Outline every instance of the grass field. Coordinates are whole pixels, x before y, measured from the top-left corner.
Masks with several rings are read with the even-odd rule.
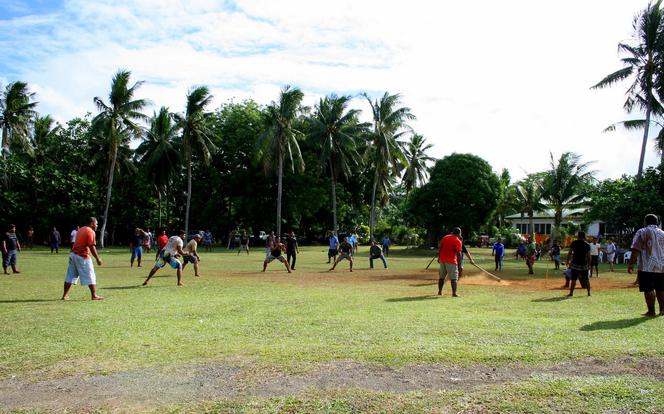
[[[601,277],[593,280],[593,297],[578,289],[575,298],[565,299],[561,275],[546,261],[536,263],[536,276],[528,277],[524,262],[507,257],[500,284],[470,269],[460,283],[461,298],[451,298],[448,284],[442,297],[437,297],[435,262],[429,271],[424,270],[433,252],[393,248],[386,271],[378,261],[370,272],[365,248],[361,250],[352,274],[344,261],[330,274],[323,247],[304,247],[298,257],[297,270],[289,275],[278,261],[269,265],[267,273],[261,273],[263,249],[254,249],[248,257],[223,250],[202,254],[201,278],[193,278],[193,268],[185,268],[184,287],[177,287],[173,269],[162,269],[146,288],[140,286],[151,266],[153,255],[147,254],[142,268],[129,268],[129,252],[124,248],[100,252],[105,264],[97,269],[99,293],[107,299],[92,303],[87,287],[73,287],[68,303],[60,301],[68,255],[52,255],[46,250],[23,251],[18,257],[21,274],[0,277],[0,410],[68,411],[267,412],[479,412],[571,412],[664,412],[664,317],[645,318],[642,294],[628,286],[633,279],[620,265],[612,275],[601,265]],[[473,249],[472,253],[484,268],[494,269],[489,249]],[[80,395],[90,386],[91,398]]]

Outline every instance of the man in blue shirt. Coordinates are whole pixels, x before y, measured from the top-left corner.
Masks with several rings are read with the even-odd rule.
[[[495,270],[501,272],[502,272],[503,259],[504,255],[504,251],[505,249],[501,239],[498,238],[492,249],[492,254],[495,259]]]
[[[339,241],[337,237],[334,233],[330,232],[329,239],[328,238],[329,244],[328,259],[328,263],[332,263],[331,262],[332,257],[336,262],[337,250],[339,245]]]
[[[384,256],[388,257],[389,255],[389,248],[391,245],[391,241],[389,237],[387,236],[385,236],[382,241],[383,249]]]

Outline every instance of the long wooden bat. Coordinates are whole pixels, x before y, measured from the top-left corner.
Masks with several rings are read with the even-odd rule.
[[[489,272],[475,263],[470,263],[472,264],[480,270],[489,276],[500,282],[502,281],[502,279],[495,275]]]
[[[433,262],[434,260],[438,258],[438,256],[437,254],[434,258],[433,257],[427,266],[426,266],[425,270],[428,270],[430,266]]]

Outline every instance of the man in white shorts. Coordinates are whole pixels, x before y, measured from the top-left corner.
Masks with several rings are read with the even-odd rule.
[[[184,286],[181,280],[182,274],[182,263],[176,259],[180,256],[184,256],[188,255],[183,250],[183,239],[185,236],[185,232],[180,229],[179,236],[175,235],[169,238],[167,244],[160,252],[158,258],[142,286],[146,286],[153,275],[161,268],[168,264],[173,268],[176,269],[177,281],[177,286]]]
[[[71,286],[78,283],[79,277],[82,285],[88,285],[91,293],[92,300],[101,300],[105,298],[96,294],[96,276],[90,255],[95,257],[97,265],[101,266],[102,262],[96,251],[96,237],[95,232],[98,224],[96,218],[90,217],[88,221],[88,225],[83,227],[78,230],[72,249],[69,255],[69,262],[66,276],[64,284],[64,290],[62,300],[68,300]]]
[[[280,242],[280,241],[275,238],[274,241],[273,246],[266,258],[265,258],[262,271],[265,272],[268,264],[275,260],[282,262],[285,266],[288,273],[291,273],[290,267],[288,262],[282,253],[284,246]]]
[[[607,257],[607,261],[609,264],[610,272],[614,272],[614,264],[616,252],[616,246],[611,239],[609,239],[606,246],[605,250]]]

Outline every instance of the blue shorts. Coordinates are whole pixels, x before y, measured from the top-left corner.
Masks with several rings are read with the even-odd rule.
[[[174,257],[168,252],[164,249],[162,249],[159,254],[159,259],[155,262],[154,266],[160,268],[164,267],[168,263],[173,269],[177,269],[182,267],[182,263]]]
[[[3,267],[14,266],[16,265],[16,250],[8,250],[6,254],[3,255]]]
[[[140,246],[136,247],[133,247],[132,250],[132,255],[131,257],[132,259],[137,258],[142,258],[142,247]]]

